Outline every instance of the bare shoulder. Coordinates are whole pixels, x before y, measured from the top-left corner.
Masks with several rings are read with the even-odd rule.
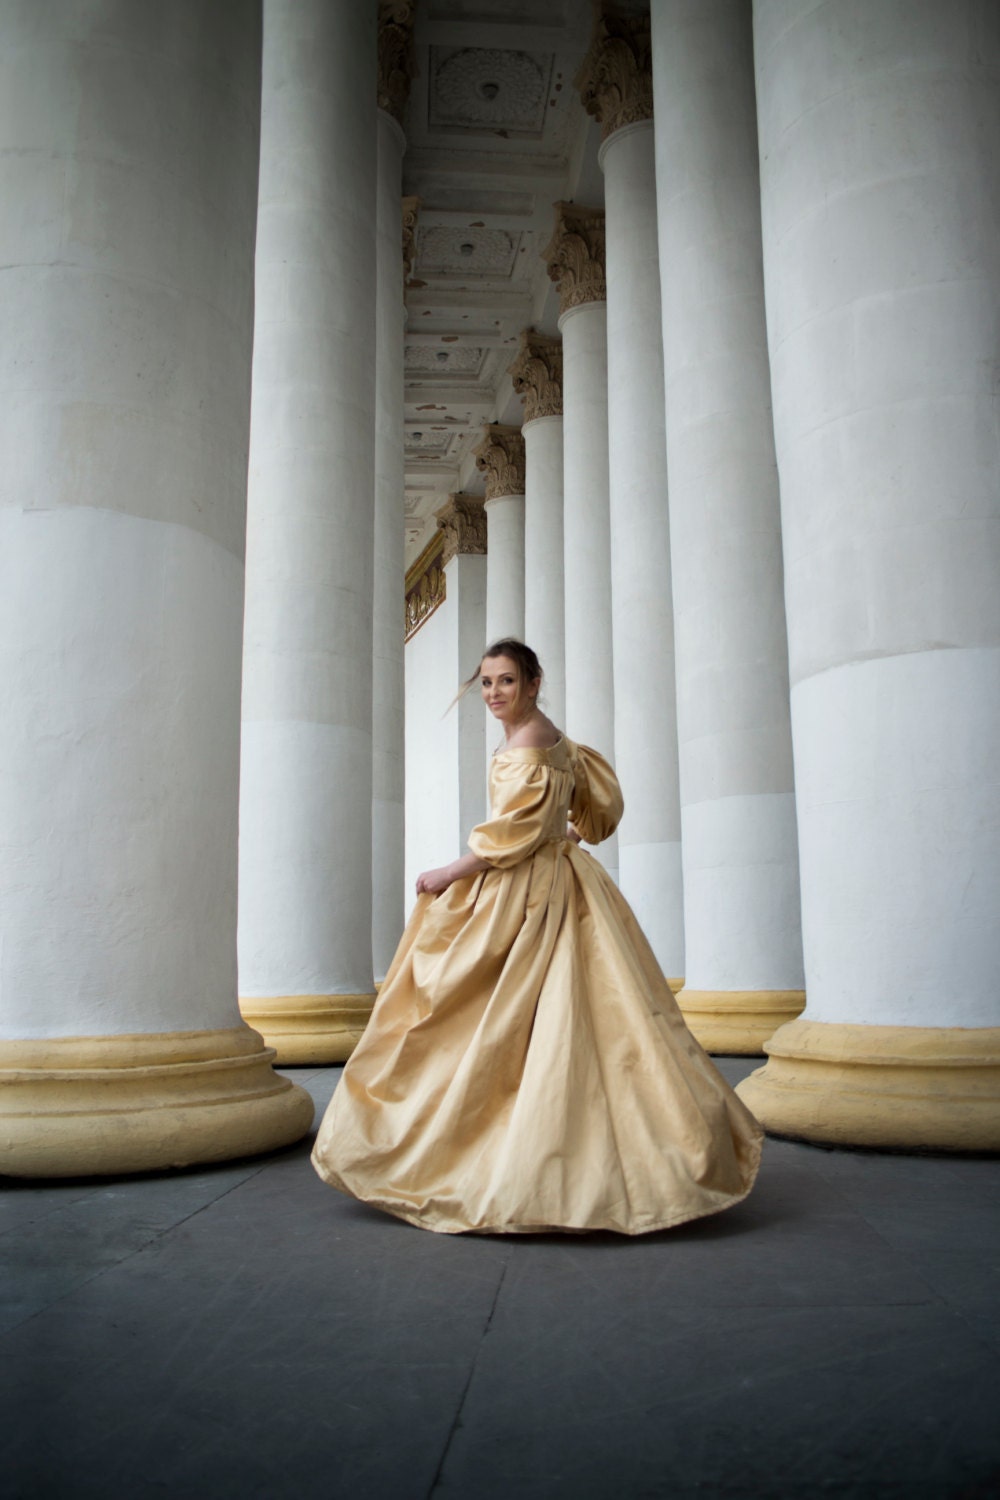
[[[561,732],[545,715],[539,714],[534,718],[519,727],[506,742],[506,748],[520,748],[549,749],[554,747],[563,737]]]

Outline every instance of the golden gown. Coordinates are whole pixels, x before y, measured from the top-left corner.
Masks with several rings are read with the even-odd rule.
[[[317,1136],[312,1163],[328,1184],[415,1224],[438,1232],[651,1231],[723,1210],[748,1194],[760,1163],[761,1129],[689,1032],[657,962],[627,903],[597,860],[565,835],[568,820],[590,844],[611,836],[624,807],[615,773],[599,754],[562,738],[553,749],[501,749],[490,770],[491,818],[473,830],[468,846],[491,868],[455,882],[439,896],[419,896],[364,1034],[346,1067]]]

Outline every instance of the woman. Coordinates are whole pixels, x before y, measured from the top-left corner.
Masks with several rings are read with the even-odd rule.
[[[612,768],[598,753],[568,741],[537,706],[542,671],[531,648],[507,638],[490,647],[473,679],[505,735],[490,770],[491,818],[471,833],[468,854],[417,878],[418,901],[381,990],[368,1028],[347,1065],[317,1138],[312,1163],[330,1184],[419,1226],[441,1232],[652,1231],[724,1209],[749,1193],[759,1164],[762,1131],[690,1034],[636,919],[602,866],[578,845],[610,837],[622,815],[622,796]]]

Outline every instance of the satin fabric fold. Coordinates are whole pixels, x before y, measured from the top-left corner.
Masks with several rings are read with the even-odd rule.
[[[568,816],[588,841],[609,836],[620,818],[623,802],[613,770],[597,753],[562,739],[552,750],[501,750],[491,768],[491,818],[470,835],[469,846],[492,867],[436,896],[419,897],[363,1037],[348,1063],[320,1129],[312,1157],[317,1171],[329,1184],[415,1224],[441,1232],[652,1231],[725,1209],[750,1191],[760,1160],[761,1130],[689,1032],[634,915],[599,862],[564,835]]]

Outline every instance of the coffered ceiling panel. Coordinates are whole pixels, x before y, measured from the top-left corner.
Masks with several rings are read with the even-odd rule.
[[[589,203],[604,201],[597,161],[598,129],[583,110],[571,82],[589,43],[591,7],[580,0],[419,0],[414,34],[417,66],[405,119],[404,192],[420,198],[414,261],[406,293],[405,438],[408,561],[424,546],[434,528],[433,512],[453,490],[482,491],[482,480],[471,454],[486,421],[521,421],[521,407],[506,376],[524,326],[556,332],[557,300],[540,255],[552,232],[554,202],[584,192]]]

